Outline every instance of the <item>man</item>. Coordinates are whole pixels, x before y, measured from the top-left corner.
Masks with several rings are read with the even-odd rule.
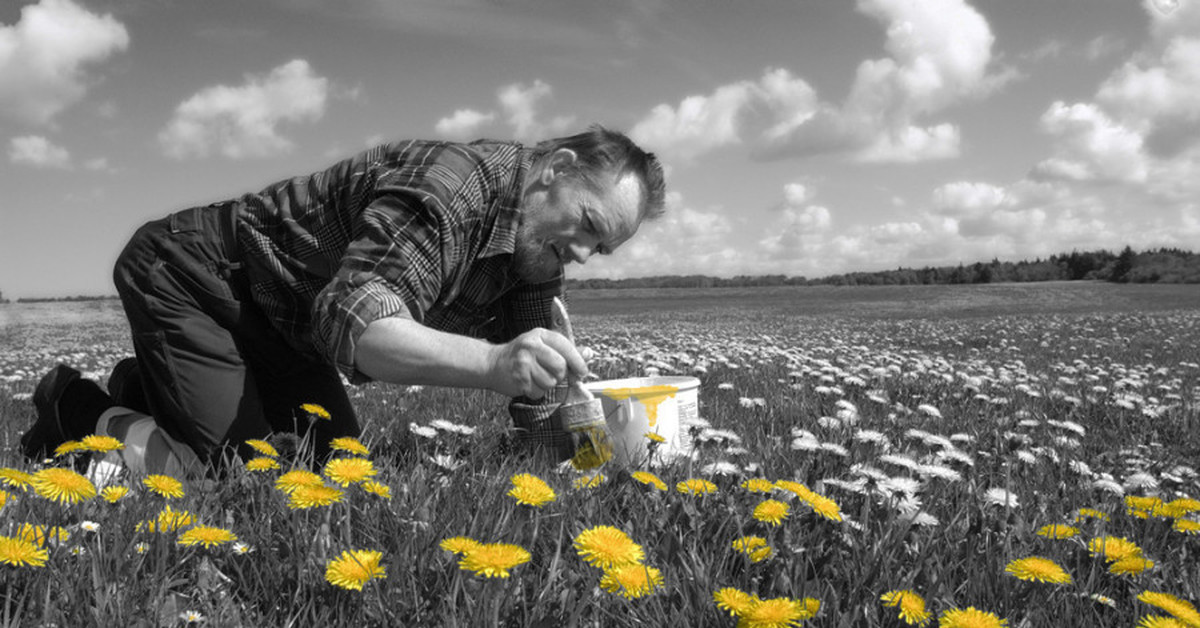
[[[69,366],[59,365],[43,378],[33,396],[39,419],[21,441],[26,456],[44,456],[62,442],[96,432],[125,441],[124,462],[135,471],[189,473],[219,465],[228,447],[244,458],[253,454],[245,442],[277,432],[310,433],[318,460],[328,455],[331,438],[359,435],[359,424],[340,379],[489,389],[510,396],[518,443],[548,447],[562,460],[572,453],[567,435],[555,426],[549,392],[570,373],[585,376],[588,366],[570,341],[549,330],[551,299],[562,292],[562,266],[614,251],[635,233],[642,221],[663,213],[664,185],[660,163],[621,134],[595,125],[586,132],[525,147],[516,143],[483,140],[467,144],[409,141],[379,146],[312,175],[289,179],[231,201],[184,210],[138,229],[116,263],[114,279],[131,327],[136,358],[120,362],[109,381],[110,396]]]

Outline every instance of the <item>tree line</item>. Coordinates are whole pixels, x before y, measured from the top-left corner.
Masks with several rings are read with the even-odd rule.
[[[965,284],[1075,280],[1093,280],[1123,283],[1200,283],[1200,254],[1175,248],[1161,248],[1137,253],[1128,245],[1118,253],[1102,250],[1053,255],[1044,260],[1039,258],[1032,261],[1002,262],[997,259],[966,265],[898,269],[885,271],[847,273],[812,279],[779,274],[763,275],[743,275],[727,278],[704,275],[655,276],[624,279],[567,279],[567,289],[760,287],[798,285],[880,285]],[[49,298],[18,298],[17,303],[89,301],[115,299],[115,295],[102,296],[76,296]],[[0,303],[8,303],[0,291]]]
[[[798,285],[882,285],[965,284],[1078,280],[1092,280],[1122,283],[1200,283],[1200,254],[1174,248],[1161,248],[1137,253],[1127,246],[1118,253],[1100,250],[1053,255],[1048,258],[1011,262],[994,260],[966,265],[914,268],[899,268],[895,270],[839,274],[813,279],[780,275],[739,276],[724,278],[704,275],[660,276],[623,279],[568,279],[567,289],[756,287]]]

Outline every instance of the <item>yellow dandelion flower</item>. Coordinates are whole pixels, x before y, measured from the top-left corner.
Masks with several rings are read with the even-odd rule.
[[[373,480],[368,480],[358,484],[364,491],[375,495],[384,499],[390,500],[392,496],[390,486]]]
[[[1080,531],[1078,528],[1063,524],[1050,524],[1042,527],[1035,534],[1046,538],[1055,539],[1065,539],[1074,537],[1078,535]]]
[[[312,417],[323,420],[330,420],[331,416],[327,410],[318,404],[307,403],[300,406],[301,409]]]
[[[926,602],[921,596],[910,590],[894,590],[884,593],[881,597],[882,602],[886,607],[899,607],[899,618],[909,625],[925,625],[931,620],[931,614],[926,609]]]
[[[207,548],[214,547],[227,543],[237,542],[237,537],[232,531],[222,528],[203,525],[198,525],[188,529],[178,537],[177,544],[184,546],[202,545]]]
[[[152,474],[143,479],[143,485],[152,492],[156,493],[165,498],[182,498],[184,494],[182,483],[177,479],[168,475],[158,474]]]
[[[1175,521],[1172,526],[1173,530],[1186,534],[1193,535],[1200,534],[1200,521],[1181,518]]]
[[[464,554],[467,550],[472,549],[480,545],[480,542],[468,537],[458,536],[444,539],[439,543],[439,547],[444,550],[452,552],[456,554]]]
[[[275,447],[265,440],[259,439],[251,439],[244,442],[257,452],[262,455],[275,458],[279,457],[279,453]]]
[[[708,480],[700,478],[691,478],[677,483],[676,490],[681,493],[695,495],[703,495],[715,493],[719,490],[714,483]]]
[[[386,579],[386,568],[380,564],[382,559],[382,552],[374,550],[348,550],[342,552],[340,556],[327,563],[325,578],[327,582],[342,589],[361,591],[365,583],[372,579]]]
[[[56,447],[53,453],[55,458],[86,450],[82,442],[75,440],[69,440],[62,443]]]
[[[1108,521],[1110,518],[1108,514],[1097,509],[1089,508],[1085,507],[1078,510],[1076,516],[1076,522],[1080,522],[1087,519],[1095,519],[1103,521]]]
[[[1200,614],[1194,605],[1187,601],[1167,593],[1145,590],[1136,597],[1141,602],[1161,609],[1190,626],[1200,627]]]
[[[798,482],[787,480],[777,480],[775,483],[775,487],[792,493],[798,497],[803,498],[811,491],[804,485]]]
[[[1169,515],[1173,517],[1182,517],[1194,512],[1200,512],[1200,500],[1189,498],[1178,498],[1169,502],[1164,505],[1166,509],[1175,514]]]
[[[756,596],[732,587],[725,587],[713,593],[713,599],[719,608],[734,617],[740,617],[747,613],[756,604],[760,601]]]
[[[30,486],[33,476],[27,472],[12,468],[0,468],[0,482],[13,488],[20,488],[24,490]]]
[[[766,540],[758,536],[742,536],[732,542],[733,549],[748,556],[752,563],[757,563],[768,559],[772,557],[774,552],[773,548],[767,544]]]
[[[257,456],[245,462],[245,470],[252,472],[261,472],[280,469],[279,462],[274,458],[266,456]]]
[[[740,486],[747,491],[754,493],[769,493],[775,488],[775,484],[772,482],[763,478],[751,478],[742,482]]]
[[[185,510],[181,511],[175,511],[168,504],[157,515],[154,519],[143,522],[138,527],[139,530],[144,529],[149,532],[168,533],[174,532],[190,525],[194,522],[194,516],[189,512]]]
[[[790,506],[785,502],[773,499],[767,499],[758,504],[754,509],[752,517],[761,522],[768,523],[774,526],[778,526],[789,514],[790,510]]]
[[[625,564],[606,569],[600,581],[600,587],[610,593],[619,594],[628,599],[635,599],[648,595],[663,584],[663,579],[659,569],[639,564]]]
[[[579,556],[592,565],[606,570],[614,566],[641,562],[644,557],[643,547],[632,541],[626,533],[612,526],[600,525],[585,530],[576,537],[573,542]]]
[[[939,619],[939,628],[998,628],[1008,626],[1007,620],[1002,619],[994,614],[969,607],[965,609],[952,609],[944,611]]]
[[[324,484],[324,480],[318,475],[310,471],[301,469],[297,469],[282,474],[275,482],[275,488],[287,494],[290,494],[302,486],[320,486]]]
[[[12,494],[2,490],[0,490],[0,511],[7,504],[10,499],[15,498]]]
[[[1052,560],[1037,556],[1032,556],[1015,560],[1007,565],[1005,571],[1011,575],[1021,580],[1060,584],[1066,584],[1072,581],[1071,576],[1063,570],[1063,568]]]
[[[596,488],[606,481],[607,477],[601,473],[580,476],[573,481],[573,488],[578,490],[587,489],[592,489]]]
[[[130,490],[128,486],[114,485],[112,486],[107,486],[100,491],[100,496],[109,503],[116,503],[127,495]]]
[[[1139,575],[1155,566],[1155,562],[1140,555],[1134,555],[1125,557],[1110,563],[1108,571],[1112,574],[1126,576],[1134,576]]]
[[[540,507],[547,503],[555,501],[556,493],[547,483],[537,476],[527,473],[511,475],[512,488],[508,491],[507,495],[514,498],[519,504]]]
[[[370,450],[357,439],[353,437],[339,437],[331,440],[330,445],[331,449],[341,451],[360,456],[369,456]]]
[[[1188,624],[1172,617],[1154,615],[1152,616],[1146,616],[1142,617],[1136,628],[1189,628]]]
[[[1129,540],[1122,537],[1104,536],[1093,538],[1088,544],[1088,549],[1094,557],[1101,557],[1110,562],[1118,561],[1128,557],[1142,556],[1142,549]]]
[[[814,492],[810,492],[809,497],[804,500],[817,514],[829,520],[836,522],[841,522],[842,518],[839,505],[832,499]]]
[[[39,547],[35,544],[24,539],[0,536],[0,563],[16,567],[28,566],[33,567],[43,567],[48,559],[48,550]]]
[[[786,628],[799,625],[804,621],[813,617],[814,613],[805,600],[796,600],[789,598],[774,598],[758,601],[740,616],[738,626],[757,628]]]
[[[651,486],[660,491],[666,491],[668,487],[660,478],[651,472],[643,471],[636,471],[631,474],[631,477],[635,480],[643,484]]]
[[[124,444],[118,439],[111,436],[91,434],[82,438],[81,443],[84,449],[94,452],[102,453],[124,449]]]
[[[655,443],[665,443],[666,441],[665,437],[657,433],[653,432],[647,432],[643,435],[649,440]]]
[[[17,529],[16,534],[16,538],[29,542],[41,547],[48,545],[57,545],[66,542],[70,536],[70,532],[59,526],[55,526],[48,528],[43,525],[36,525],[28,523],[22,523]]]
[[[1139,518],[1145,519],[1159,511],[1163,507],[1163,502],[1159,497],[1153,496],[1126,496],[1124,500],[1126,507],[1126,514]]]
[[[326,506],[342,501],[345,492],[336,487],[320,484],[322,485],[308,485],[300,486],[290,493],[288,505],[289,509],[306,509]]]
[[[532,556],[528,551],[517,545],[501,543],[483,543],[465,550],[460,560],[460,569],[472,571],[479,576],[505,578],[510,577],[510,570],[521,564],[528,562]]]
[[[336,458],[329,461],[324,468],[324,474],[335,483],[341,486],[347,486],[353,483],[358,483],[376,475],[376,471],[371,460],[364,458]]]
[[[35,472],[32,477],[31,485],[38,495],[52,501],[56,501],[66,504],[74,504],[95,497],[96,489],[92,482],[82,475],[70,469],[62,468],[48,468]]]
[[[793,493],[812,508],[818,514],[827,519],[837,522],[841,522],[842,518],[838,504],[834,500],[813,491],[801,483],[787,480],[779,480],[774,483],[777,488]]]

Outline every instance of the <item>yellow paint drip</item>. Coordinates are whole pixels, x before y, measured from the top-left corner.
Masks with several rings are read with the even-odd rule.
[[[678,387],[669,385],[653,385],[653,386],[622,388],[607,388],[603,390],[602,394],[615,401],[622,401],[629,398],[635,398],[645,406],[649,427],[656,426],[658,407],[662,402],[674,396],[678,391]]]

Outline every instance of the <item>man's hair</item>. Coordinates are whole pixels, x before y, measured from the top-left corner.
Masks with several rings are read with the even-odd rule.
[[[644,220],[652,220],[662,216],[665,210],[665,184],[662,166],[654,154],[644,151],[625,135],[605,128],[598,124],[593,124],[584,132],[571,136],[549,139],[538,143],[534,148],[534,158],[550,154],[563,147],[575,152],[577,160],[564,171],[595,190],[601,189],[602,180],[611,174],[618,180],[628,173],[635,174],[638,178],[644,200],[641,215]]]

